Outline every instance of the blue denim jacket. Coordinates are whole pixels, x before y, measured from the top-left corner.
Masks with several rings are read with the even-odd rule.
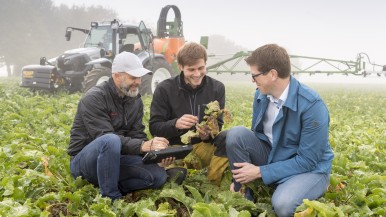
[[[265,184],[282,183],[294,175],[308,172],[317,173],[330,173],[332,162],[334,155],[328,141],[329,127],[329,113],[327,108],[320,96],[317,93],[306,86],[299,83],[295,78],[291,76],[288,96],[273,125],[273,139],[271,144],[268,137],[263,134],[263,118],[269,102],[266,95],[261,93],[257,89],[254,100],[253,109],[252,129],[258,138],[268,142],[273,147],[269,155],[267,165],[260,167],[261,171],[262,179]]]

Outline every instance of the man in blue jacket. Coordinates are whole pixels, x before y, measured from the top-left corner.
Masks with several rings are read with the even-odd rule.
[[[316,199],[322,196],[325,192],[329,183],[329,176],[334,155],[328,141],[329,125],[329,112],[321,97],[314,91],[298,82],[295,78],[290,75],[291,66],[289,57],[285,49],[275,44],[268,44],[256,49],[246,60],[251,70],[252,79],[257,88],[253,104],[252,131],[240,126],[232,128],[228,133],[226,141],[227,154],[229,159],[233,175],[233,181],[230,187],[231,191],[240,191],[242,185],[261,179],[264,184],[276,186],[272,199],[272,205],[277,216],[293,216],[296,207],[302,204],[303,199]],[[245,194],[246,198],[253,200],[251,189],[247,188]]]

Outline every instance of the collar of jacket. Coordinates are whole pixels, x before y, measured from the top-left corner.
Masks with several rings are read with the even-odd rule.
[[[286,107],[294,111],[297,111],[298,95],[300,84],[292,75],[290,78],[290,84],[287,98],[285,102],[285,103],[281,106]],[[265,100],[269,100],[266,94],[260,94],[257,99],[257,101]]]
[[[178,81],[179,89],[186,91],[188,91],[190,93],[195,93],[199,91],[201,89],[206,85],[206,81],[207,77],[206,75],[204,76],[202,81],[200,85],[196,88],[193,88],[189,85],[185,83],[184,76],[183,72],[181,71],[180,75],[177,77],[179,77]]]
[[[124,102],[137,99],[141,97],[141,95],[139,94],[135,97],[129,97],[127,96],[121,97],[116,87],[112,77],[110,77],[108,81],[108,86],[112,95],[115,99],[124,101]]]

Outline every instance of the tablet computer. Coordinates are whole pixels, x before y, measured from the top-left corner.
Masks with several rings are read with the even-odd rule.
[[[170,157],[175,157],[175,159],[181,159],[185,157],[192,151],[193,147],[192,145],[186,145],[180,146],[182,145],[175,145],[177,146],[172,146],[165,149],[152,151],[148,152],[142,159],[143,163],[149,164],[152,163],[159,163],[164,159]]]

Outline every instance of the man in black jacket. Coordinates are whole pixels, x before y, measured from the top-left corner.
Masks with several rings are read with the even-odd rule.
[[[189,130],[195,129],[195,125],[200,121],[199,118],[203,116],[203,107],[210,102],[217,100],[220,104],[220,108],[223,109],[225,105],[225,86],[220,82],[210,77],[206,76],[206,68],[207,54],[205,49],[202,45],[195,43],[187,43],[179,51],[177,55],[178,66],[181,71],[180,75],[163,81],[157,87],[154,93],[151,105],[149,127],[152,135],[161,136],[167,138],[171,144],[182,144],[180,137]],[[208,167],[208,179],[218,184],[220,183],[224,171],[228,165],[228,161],[225,155],[221,156],[214,156],[215,148],[212,144],[213,140],[208,131],[202,129],[198,129],[200,138],[196,141],[192,140],[192,143],[198,143],[194,145],[193,153],[200,158],[203,167]],[[219,126],[222,127],[223,122],[222,118],[218,118]]]
[[[172,158],[163,159],[161,164],[143,164],[141,154],[151,150],[168,148],[169,141],[161,137],[155,137],[149,142],[144,131],[145,127],[142,122],[143,112],[143,103],[138,91],[142,76],[150,72],[142,66],[140,59],[134,54],[127,52],[122,52],[115,57],[112,67],[112,77],[107,81],[90,89],[80,100],[71,131],[70,143],[67,151],[71,158],[70,168],[72,176],[75,178],[79,176],[100,187],[101,194],[114,200],[121,198],[123,194],[136,190],[148,188],[159,188],[166,182],[167,176],[164,168],[173,162]]]

